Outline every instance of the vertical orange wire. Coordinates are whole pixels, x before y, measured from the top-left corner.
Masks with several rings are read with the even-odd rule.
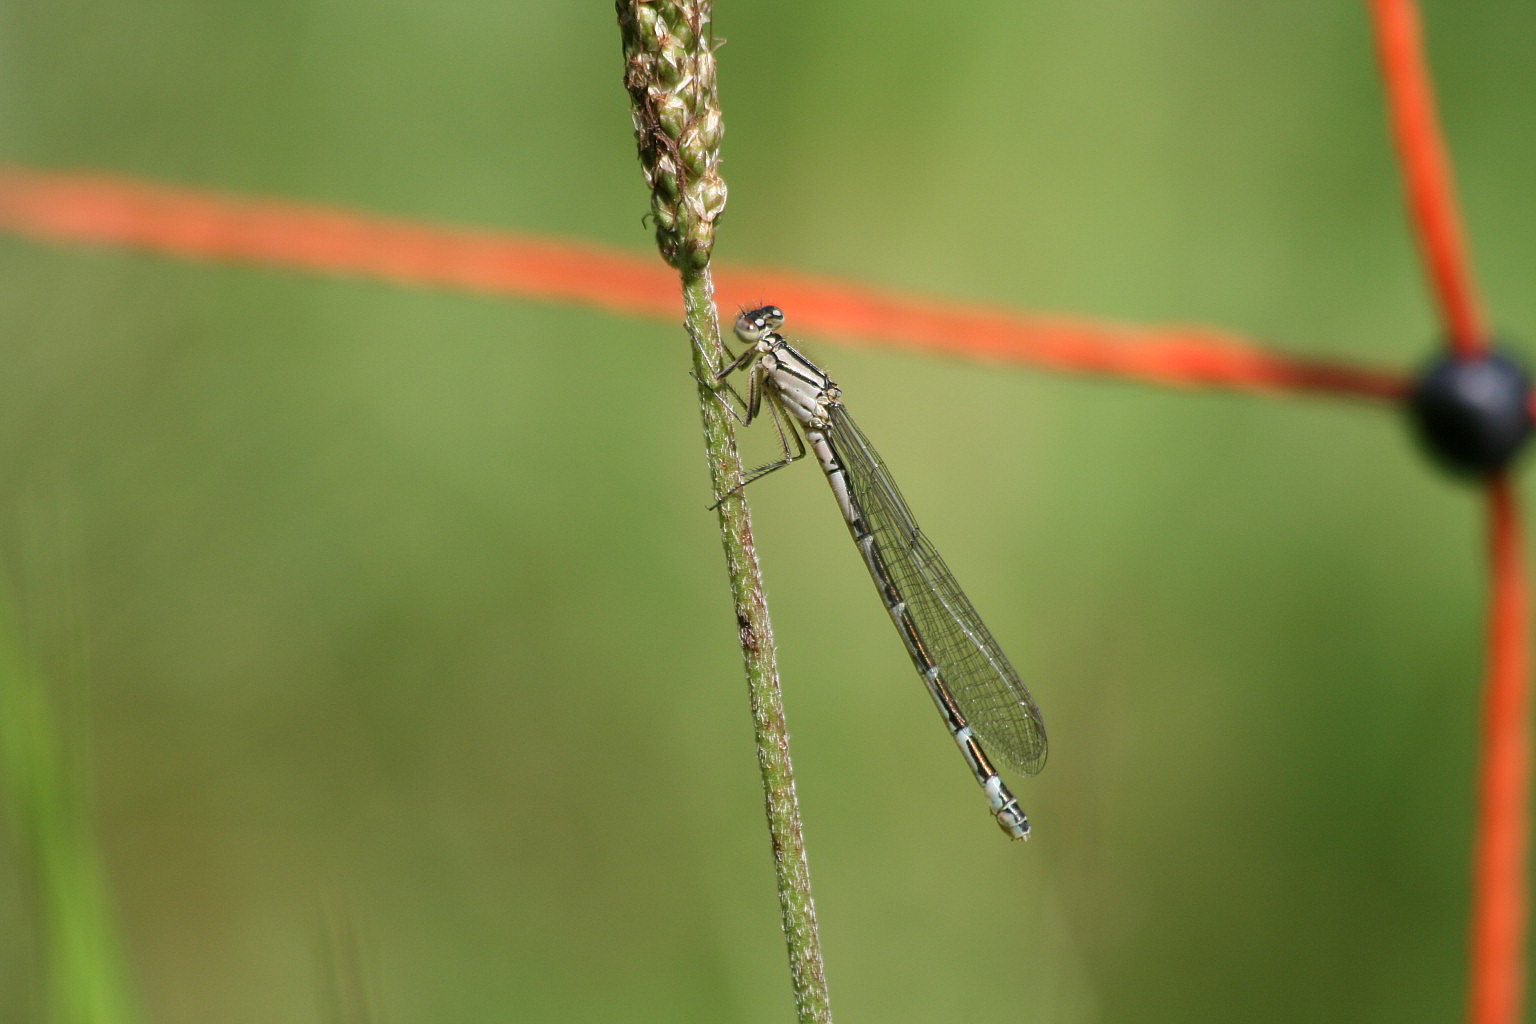
[[[1527,811],[1530,770],[1529,703],[1530,650],[1528,636],[1529,600],[1516,499],[1508,477],[1502,474],[1489,483],[1492,589],[1489,640],[1490,652],[1483,718],[1484,746],[1479,795],[1480,828],[1474,862],[1474,910],[1471,940],[1472,972],[1468,1019],[1474,1024],[1516,1024],[1521,1021],[1524,992],[1523,964],[1528,898],[1525,866],[1529,841]]]
[[[1458,354],[1469,357],[1483,350],[1487,338],[1484,319],[1471,277],[1471,269],[1456,208],[1450,170],[1437,120],[1424,54],[1417,8],[1411,0],[1371,0],[1378,46],[1395,142],[1411,216],[1444,319],[1450,342]]]
[[[1529,838],[1530,768],[1529,678],[1530,672],[1529,601],[1517,504],[1509,478],[1502,473],[1488,483],[1491,592],[1476,843],[1474,857],[1468,1012],[1471,1024],[1518,1024],[1523,1019],[1525,949],[1528,907],[1526,864]],[[1487,349],[1488,339],[1457,212],[1446,151],[1438,127],[1416,7],[1411,0],[1370,0],[1398,157],[1404,179],[1409,211],[1441,312],[1449,346],[1461,357],[1476,356]]]

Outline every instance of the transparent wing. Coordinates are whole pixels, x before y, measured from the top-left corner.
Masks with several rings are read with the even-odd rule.
[[[1047,755],[1047,740],[1042,715],[1019,676],[933,546],[924,537],[879,455],[841,406],[831,407],[828,436],[847,470],[850,495],[862,513],[912,619],[959,708],[987,750],[1027,775],[1042,769]]]

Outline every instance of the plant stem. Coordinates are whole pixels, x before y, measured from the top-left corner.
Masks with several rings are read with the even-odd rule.
[[[737,487],[744,477],[731,416],[710,386],[715,366],[725,365],[709,267],[715,223],[725,206],[726,186],[718,171],[723,123],[715,84],[714,41],[709,0],[616,0],[625,60],[625,84],[629,93],[640,159],[649,187],[657,242],[663,258],[680,272],[692,357],[714,494],[725,495],[717,510],[746,676],[798,1020],[803,1024],[829,1024],[831,1017],[802,825],[794,783],[773,635],[745,495]]]
[[[773,852],[779,900],[799,1021],[805,1024],[832,1020],[810,878],[803,826],[796,793],[773,634],[745,495],[741,490],[728,494],[717,509],[748,687],[758,761]],[[732,418],[708,387],[700,385],[700,405],[714,494],[725,494],[743,478]],[[684,294],[688,323],[697,337],[714,339],[711,349],[719,350],[718,331],[708,270],[685,278]],[[695,376],[706,381],[711,370],[698,347],[694,348]]]

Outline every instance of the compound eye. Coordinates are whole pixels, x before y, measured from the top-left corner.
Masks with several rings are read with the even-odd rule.
[[[753,342],[757,340],[764,331],[765,327],[758,310],[743,311],[737,318],[734,329],[737,336],[744,341]]]

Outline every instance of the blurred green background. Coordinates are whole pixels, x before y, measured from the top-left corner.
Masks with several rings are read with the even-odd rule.
[[[791,1011],[745,697],[681,330],[597,312],[0,238],[0,546],[13,689],[42,684],[89,805],[132,999],[146,1023],[786,1020]],[[1393,413],[1333,401],[1216,395],[988,367],[805,337],[883,452],[924,524],[1032,685],[1052,731],[1048,770],[1016,787],[1037,828],[1027,847],[1000,838],[891,631],[820,477],[806,465],[752,492],[778,637],[835,1009],[845,1021],[1443,1021],[1460,1015],[1483,604],[1482,517],[1475,497],[1426,469]],[[719,4],[729,204],[717,256],[1029,309],[1220,325],[1295,351],[1407,368],[1428,353],[1436,332],[1401,211],[1363,4],[897,2]],[[0,7],[0,158],[650,249],[610,3],[19,0]],[[1482,280],[1500,327],[1528,336],[1536,324],[1533,6],[1426,4],[1431,50]],[[46,1020],[51,903],[16,806],[0,834],[0,1021]],[[720,295],[726,309],[774,296]]]

